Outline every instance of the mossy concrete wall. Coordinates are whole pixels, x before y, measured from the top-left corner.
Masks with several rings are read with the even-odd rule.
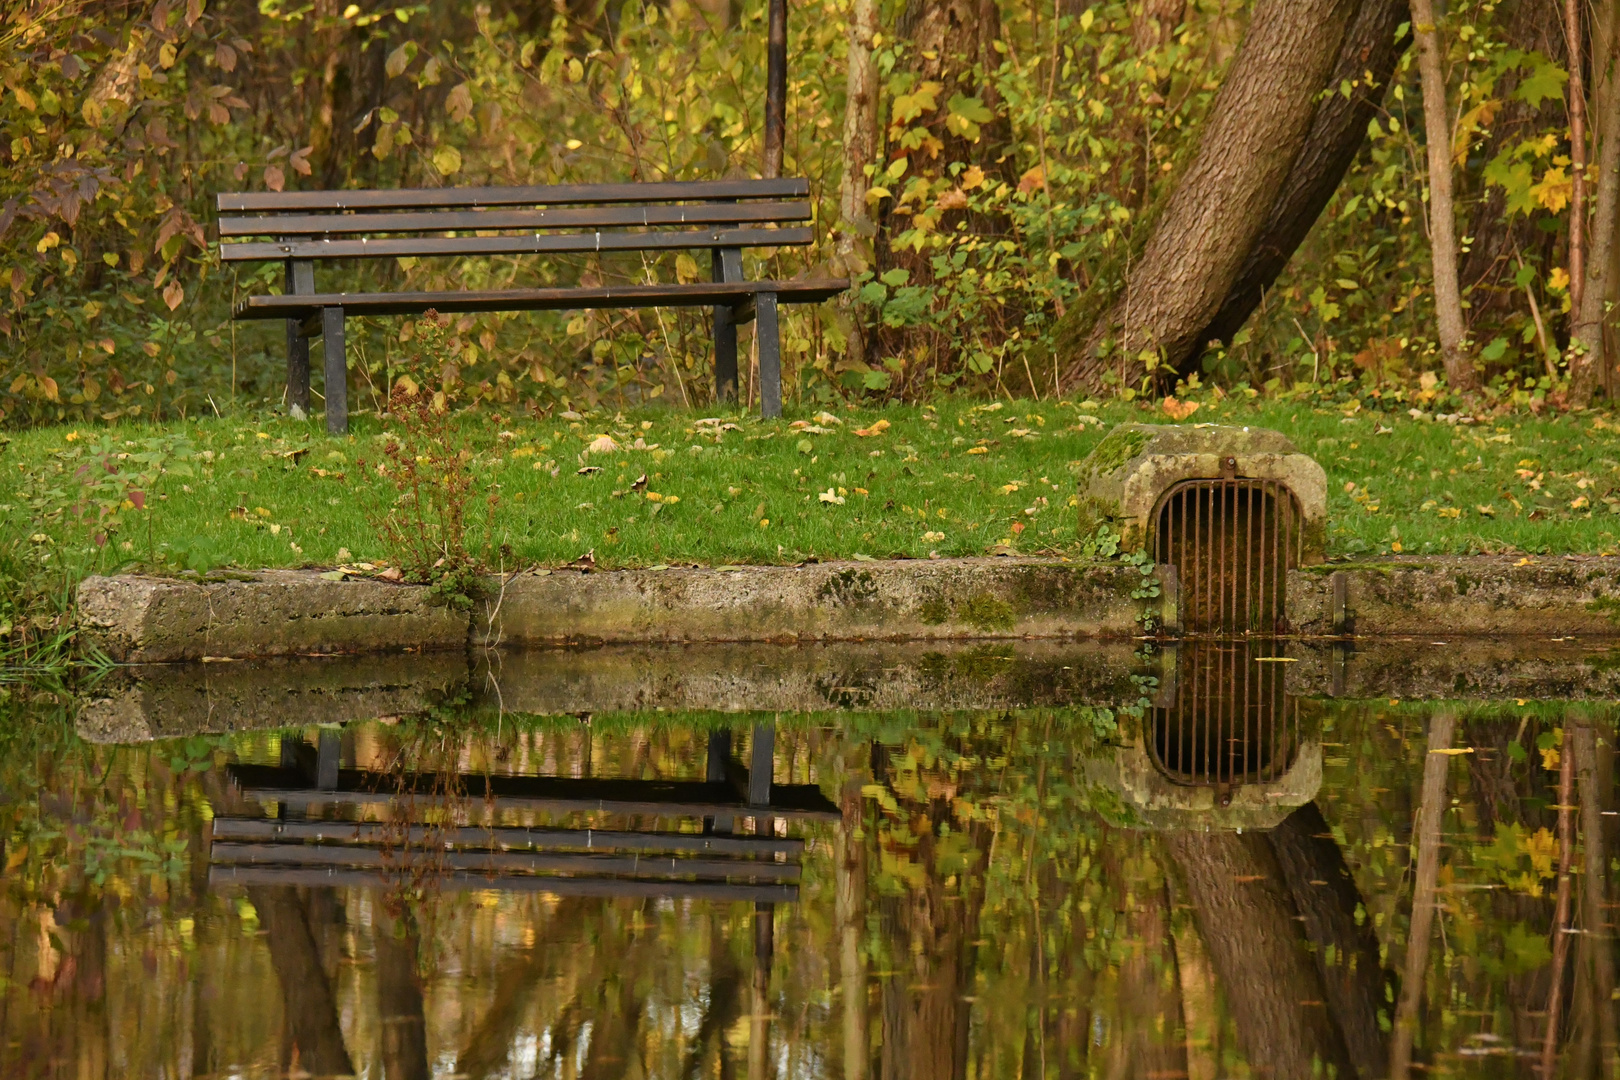
[[[1140,585],[1140,575],[1121,566],[1042,559],[978,558],[830,563],[791,567],[637,570],[585,574],[571,571],[516,575],[495,588],[473,615],[475,644],[529,645],[598,642],[921,640],[1122,636],[1138,632],[1141,606],[1129,593]]]
[[[216,657],[275,656],[464,648],[469,627],[466,614],[433,604],[426,590],[370,580],[327,581],[314,571],[272,571],[189,580],[129,575],[87,578],[77,589],[78,624],[85,638],[115,660],[128,663],[168,662]]]
[[[1304,636],[1350,635],[1360,637],[1419,635],[1441,638],[1460,635],[1620,636],[1620,559],[1583,556],[1530,557],[1490,556],[1441,558],[1398,558],[1376,563],[1324,564],[1290,572],[1287,589],[1289,623],[1294,632]]]
[[[186,580],[131,576],[90,578],[78,590],[78,612],[84,642],[125,663],[160,663],[219,658],[464,650],[471,647],[617,643],[920,641],[1127,639],[1142,633],[1144,613],[1170,610],[1172,598],[1132,599],[1145,580],[1133,567],[1045,559],[978,559],[832,563],[807,566],[527,573],[488,582],[488,595],[468,610],[436,605],[427,589],[373,580],[330,580],[316,571],[270,571]],[[1620,638],[1620,559],[1563,557],[1526,560],[1507,558],[1414,559],[1309,567],[1289,573],[1288,616],[1294,633],[1302,637],[1396,637],[1584,636]]]

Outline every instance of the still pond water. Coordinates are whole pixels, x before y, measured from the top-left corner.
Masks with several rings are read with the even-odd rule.
[[[86,1080],[211,1077],[903,1078],[1544,1076],[1615,1077],[1616,710],[1603,701],[1572,702],[1592,667],[1544,665],[1542,697],[1430,701],[1288,693],[1279,676],[1289,659],[1246,654],[1235,669],[1184,655],[1178,684],[1141,678],[1135,699],[974,709],[880,708],[740,713],[670,709],[543,715],[492,707],[490,695],[449,695],[431,708],[331,722],[297,710],[249,730],[214,711],[188,735],[119,743],[74,702],[0,706],[0,1077]]]

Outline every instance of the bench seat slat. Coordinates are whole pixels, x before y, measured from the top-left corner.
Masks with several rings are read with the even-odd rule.
[[[405,827],[374,821],[295,820],[217,815],[212,820],[213,840],[276,842],[297,841],[375,844],[430,843],[475,847],[490,846],[540,850],[576,849],[603,850],[677,851],[709,855],[802,856],[805,846],[803,839],[709,833],[657,832],[598,829],[570,829],[518,826],[430,826],[415,824]]]
[[[763,881],[796,882],[801,876],[800,863],[697,857],[650,856],[645,854],[551,853],[516,851],[479,851],[458,849],[425,855],[423,859],[449,869],[482,872],[570,873],[577,875],[634,877],[643,879],[748,878]],[[260,844],[216,841],[211,848],[211,862],[217,865],[255,865],[381,867],[398,864],[398,853],[375,848],[325,844],[281,843]]]
[[[485,874],[465,871],[448,871],[434,875],[433,888],[437,891],[488,890],[543,893],[561,896],[667,898],[700,900],[792,903],[800,897],[797,884],[744,884],[701,881],[643,881],[623,878]],[[259,884],[377,889],[387,887],[398,871],[300,867],[210,865],[208,887],[221,888]]]
[[[848,289],[847,279],[809,279],[805,280],[645,285],[618,285],[556,288],[385,293],[328,293],[309,295],[251,296],[240,302],[233,317],[244,320],[302,318],[329,307],[342,307],[346,316],[415,314],[432,308],[444,313],[528,310],[560,310],[611,307],[698,306],[737,304],[761,292],[776,293],[780,303],[819,303]]]
[[[804,198],[810,192],[805,178],[612,184],[331,191],[220,193],[216,200],[219,213],[365,209],[422,209],[491,206],[628,203],[763,198]]]
[[[373,233],[438,232],[466,230],[584,228],[806,221],[812,216],[809,202],[717,203],[579,207],[517,210],[467,210],[340,214],[259,215],[248,217],[220,217],[218,224],[221,237],[327,235]]]
[[[418,238],[221,243],[219,247],[223,262],[319,259],[452,256],[488,254],[526,254],[604,251],[688,250],[697,248],[806,246],[813,243],[813,231],[805,226],[779,229],[710,229],[657,232],[632,231],[591,233],[539,234],[524,236]]]

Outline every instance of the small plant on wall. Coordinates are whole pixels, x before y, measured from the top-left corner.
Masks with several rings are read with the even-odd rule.
[[[377,534],[408,580],[431,583],[447,603],[465,607],[477,593],[477,573],[489,551],[492,518],[499,498],[492,482],[480,479],[470,423],[486,421],[456,412],[458,342],[449,317],[430,310],[414,327],[412,348],[390,390],[381,461],[361,464],[388,482],[382,490],[393,492],[371,515]]]

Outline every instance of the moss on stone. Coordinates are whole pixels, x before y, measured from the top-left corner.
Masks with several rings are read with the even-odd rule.
[[[1012,630],[1017,617],[1011,605],[987,593],[981,593],[973,596],[959,606],[955,614],[959,620],[981,631]]]

